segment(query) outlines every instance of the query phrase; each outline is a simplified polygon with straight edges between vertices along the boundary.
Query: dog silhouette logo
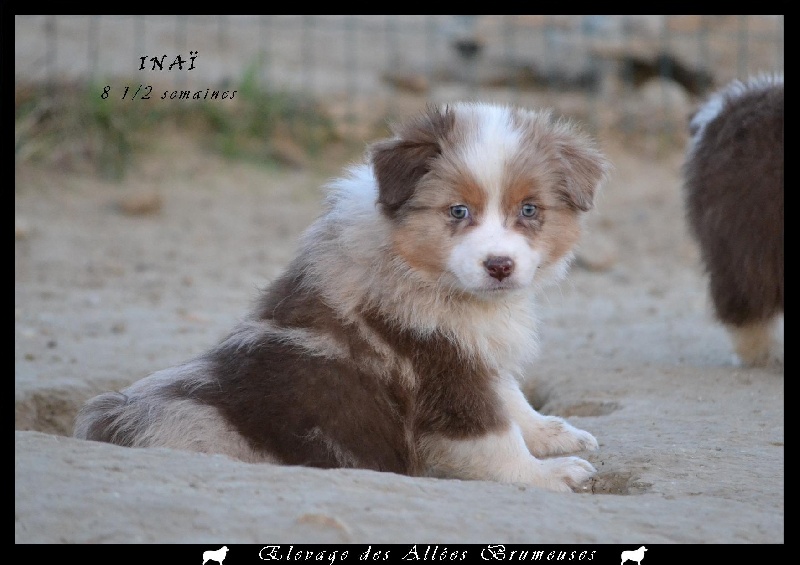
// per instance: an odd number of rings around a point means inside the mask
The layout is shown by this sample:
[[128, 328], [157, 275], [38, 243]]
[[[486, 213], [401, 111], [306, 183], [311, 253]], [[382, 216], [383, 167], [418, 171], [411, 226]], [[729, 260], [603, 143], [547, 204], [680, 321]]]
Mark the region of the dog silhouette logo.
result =
[[621, 554], [621, 565], [624, 565], [628, 561], [635, 561], [637, 565], [641, 565], [641, 561], [644, 559], [647, 549], [644, 545], [638, 548], [638, 549], [630, 551], [623, 551]]
[[224, 546], [219, 549], [214, 551], [205, 551], [203, 554], [203, 565], [204, 565], [209, 561], [214, 561], [221, 565], [222, 565], [228, 551], [228, 546]]

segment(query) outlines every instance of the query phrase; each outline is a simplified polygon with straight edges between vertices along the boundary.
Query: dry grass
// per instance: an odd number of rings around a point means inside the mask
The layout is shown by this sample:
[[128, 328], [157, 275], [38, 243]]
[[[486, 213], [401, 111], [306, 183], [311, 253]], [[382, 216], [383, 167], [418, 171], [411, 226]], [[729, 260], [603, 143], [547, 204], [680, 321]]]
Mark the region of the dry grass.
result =
[[273, 166], [305, 167], [324, 160], [328, 153], [341, 154], [347, 142], [335, 129], [332, 118], [318, 104], [301, 96], [263, 90], [246, 75], [236, 87], [237, 97], [223, 104], [215, 103], [194, 104], [176, 100], [155, 104], [139, 101], [123, 100], [115, 96], [101, 97], [104, 88], [98, 83], [87, 88], [69, 84], [50, 86], [17, 84], [15, 90], [15, 160], [16, 164], [33, 163], [62, 170], [80, 170], [96, 173], [106, 178], [122, 179], [136, 159], [158, 148], [158, 138], [178, 131], [186, 143], [199, 143], [206, 149], [233, 159], [241, 159]]

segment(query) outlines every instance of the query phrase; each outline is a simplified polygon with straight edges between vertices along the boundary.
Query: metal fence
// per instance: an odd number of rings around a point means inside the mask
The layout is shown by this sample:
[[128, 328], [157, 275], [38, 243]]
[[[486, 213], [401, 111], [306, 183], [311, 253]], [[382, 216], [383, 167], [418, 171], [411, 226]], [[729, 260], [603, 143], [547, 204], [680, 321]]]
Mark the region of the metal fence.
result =
[[658, 133], [683, 132], [690, 107], [707, 91], [730, 80], [764, 72], [784, 72], [784, 17], [780, 15], [564, 15], [192, 15], [15, 15], [15, 82], [46, 83], [56, 90], [64, 83], [109, 86], [110, 92], [121, 96], [125, 88], [152, 87], [155, 103], [164, 91], [234, 89], [245, 80], [255, 80], [265, 88], [310, 96], [324, 104], [332, 116], [348, 123], [393, 116], [429, 101], [443, 102], [455, 99], [486, 99], [530, 105], [548, 105], [586, 120], [594, 129]]

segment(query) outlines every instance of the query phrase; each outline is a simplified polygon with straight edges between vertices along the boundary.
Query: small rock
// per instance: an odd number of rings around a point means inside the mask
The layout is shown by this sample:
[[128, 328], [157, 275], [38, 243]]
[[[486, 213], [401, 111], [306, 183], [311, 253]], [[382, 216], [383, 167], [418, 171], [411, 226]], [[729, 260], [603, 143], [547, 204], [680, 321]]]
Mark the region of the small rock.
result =
[[309, 158], [306, 150], [302, 147], [294, 140], [288, 137], [276, 135], [271, 141], [271, 156], [276, 160], [282, 164], [290, 167], [300, 169], [308, 166]]
[[15, 239], [25, 239], [31, 235], [31, 229], [29, 223], [26, 219], [22, 218], [15, 218]]
[[587, 238], [581, 245], [576, 254], [575, 262], [576, 266], [590, 271], [599, 272], [607, 271], [613, 268], [617, 261], [617, 253], [613, 245], [609, 241], [595, 236], [592, 238]]
[[119, 210], [124, 214], [134, 216], [155, 214], [161, 211], [163, 204], [163, 200], [160, 194], [153, 192], [145, 192], [126, 196], [120, 199], [118, 203]]
[[419, 72], [398, 70], [394, 70], [383, 75], [383, 80], [397, 89], [418, 94], [425, 93], [429, 90], [430, 85], [428, 79], [423, 73]]

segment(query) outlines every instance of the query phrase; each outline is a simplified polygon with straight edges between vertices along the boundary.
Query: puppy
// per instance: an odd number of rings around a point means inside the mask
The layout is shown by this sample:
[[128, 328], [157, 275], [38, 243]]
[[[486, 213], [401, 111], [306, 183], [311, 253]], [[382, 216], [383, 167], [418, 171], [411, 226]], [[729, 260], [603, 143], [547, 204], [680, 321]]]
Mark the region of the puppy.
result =
[[580, 457], [545, 457], [598, 448], [597, 439], [560, 418], [536, 413], [519, 386], [537, 350], [535, 292], [564, 276], [581, 232], [582, 215], [589, 210], [610, 166], [593, 142], [567, 121], [555, 119], [548, 113], [472, 102], [428, 110], [393, 129], [393, 137], [371, 144], [364, 161], [330, 184], [323, 213], [302, 236], [299, 252], [284, 273], [260, 297], [251, 313], [219, 344], [191, 361], [147, 376], [120, 393], [104, 393], [89, 401], [78, 413], [74, 436], [132, 447], [156, 446], [223, 454], [246, 461], [322, 467], [363, 468], [412, 475], [522, 483], [556, 491], [572, 491], [594, 474], [593, 466]]
[[739, 362], [745, 365], [764, 365], [770, 361], [774, 347], [774, 324], [784, 312], [784, 83], [782, 75], [755, 77], [746, 82], [734, 81], [710, 97], [690, 120], [690, 140], [684, 165], [685, 208], [689, 227], [699, 245], [702, 260], [708, 275], [709, 292], [716, 317], [729, 330]]

